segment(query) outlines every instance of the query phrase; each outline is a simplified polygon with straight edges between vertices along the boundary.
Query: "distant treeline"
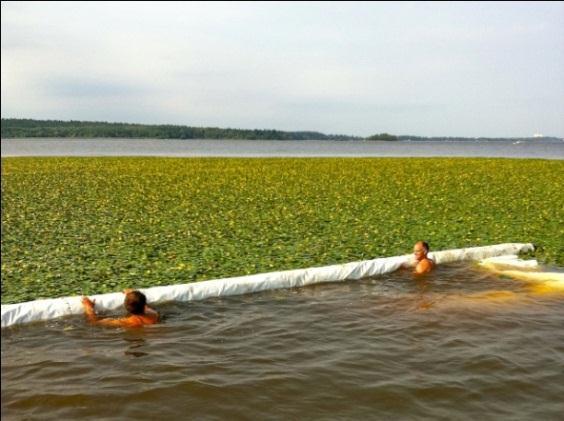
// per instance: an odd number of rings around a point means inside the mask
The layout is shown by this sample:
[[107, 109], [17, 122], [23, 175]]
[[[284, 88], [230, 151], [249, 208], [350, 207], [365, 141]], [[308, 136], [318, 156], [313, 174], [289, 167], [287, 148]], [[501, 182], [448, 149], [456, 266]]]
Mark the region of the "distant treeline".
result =
[[374, 140], [397, 141], [470, 141], [468, 140], [477, 141], [526, 141], [543, 139], [544, 140], [563, 140], [559, 138], [543, 136], [542, 138], [528, 137], [501, 138], [485, 137], [428, 137], [408, 135], [391, 135], [387, 133], [383, 133], [375, 135], [366, 138], [366, 140]]
[[121, 123], [69, 121], [21, 119], [1, 119], [1, 138], [55, 137], [60, 138], [142, 138], [165, 139], [236, 139], [259, 140], [358, 140], [363, 138], [345, 135], [327, 135], [319, 132], [307, 131], [285, 132], [286, 131], [258, 129], [252, 130], [206, 127], [196, 127], [173, 125], [152, 125]]
[[375, 140], [390, 141], [394, 141], [399, 140], [399, 137], [397, 136], [386, 133], [380, 133], [382, 134], [378, 134], [367, 137], [366, 140]]
[[555, 137], [544, 136], [540, 138], [534, 137], [510, 137], [512, 138], [505, 137], [501, 138], [485, 137], [427, 137], [404, 135], [400, 135], [402, 136], [397, 136], [397, 140], [405, 141], [409, 140], [410, 141], [466, 141], [470, 140], [475, 141], [528, 141], [533, 140], [537, 141], [541, 139], [544, 140], [562, 140], [561, 138]]
[[[72, 121], [21, 119], [3, 119], [1, 121], [1, 138], [8, 138], [141, 138], [164, 139], [235, 139], [258, 140], [344, 140], [413, 141], [448, 141], [481, 140], [493, 141], [508, 140], [519, 141], [537, 139], [539, 138], [490, 138], [482, 137], [478, 138], [458, 137], [427, 137], [407, 135], [394, 135], [386, 133], [376, 134], [365, 138], [356, 136], [346, 135], [327, 134], [311, 131], [297, 131], [291, 132], [275, 130], [257, 129], [252, 130], [240, 129], [205, 127], [197, 127], [174, 125], [153, 125], [121, 123]], [[559, 140], [559, 138], [551, 137], [542, 137], [546, 140]]]

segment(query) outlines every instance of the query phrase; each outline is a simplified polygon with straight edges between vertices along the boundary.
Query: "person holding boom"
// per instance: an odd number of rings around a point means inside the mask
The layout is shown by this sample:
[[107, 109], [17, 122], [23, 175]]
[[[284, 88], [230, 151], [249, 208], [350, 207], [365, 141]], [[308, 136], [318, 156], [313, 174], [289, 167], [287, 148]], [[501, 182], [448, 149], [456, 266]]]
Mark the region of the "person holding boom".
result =
[[94, 310], [95, 302], [86, 296], [82, 297], [82, 304], [84, 308], [86, 317], [89, 322], [96, 325], [118, 327], [141, 327], [145, 325], [157, 324], [159, 320], [159, 313], [147, 305], [146, 296], [139, 291], [131, 289], [126, 289], [122, 292], [125, 294], [124, 302], [124, 306], [130, 315], [122, 318], [105, 318], [101, 319]]

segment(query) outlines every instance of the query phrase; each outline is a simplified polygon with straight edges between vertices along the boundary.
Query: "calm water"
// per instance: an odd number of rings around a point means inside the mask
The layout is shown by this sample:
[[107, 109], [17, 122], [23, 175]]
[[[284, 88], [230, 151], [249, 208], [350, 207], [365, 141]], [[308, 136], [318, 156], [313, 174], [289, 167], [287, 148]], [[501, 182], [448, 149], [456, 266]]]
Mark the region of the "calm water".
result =
[[544, 158], [549, 159], [564, 159], [564, 141], [539, 140], [516, 143], [509, 141], [463, 141], [449, 142], [427, 141], [408, 142], [360, 141], [266, 141], [244, 140], [167, 140], [143, 139], [1, 139], [2, 156], [159, 156], [182, 157], [214, 156], [221, 157], [374, 157], [434, 157], [438, 156], [453, 157], [461, 156], [468, 157]]
[[564, 412], [564, 295], [553, 292], [538, 293], [518, 281], [497, 278], [476, 268], [457, 265], [440, 268], [425, 279], [415, 281], [409, 273], [401, 272], [377, 278], [195, 302], [160, 305], [165, 320], [162, 324], [135, 330], [87, 327], [80, 317], [2, 330], [2, 419], [13, 419], [275, 419], [462, 419], [561, 420]]

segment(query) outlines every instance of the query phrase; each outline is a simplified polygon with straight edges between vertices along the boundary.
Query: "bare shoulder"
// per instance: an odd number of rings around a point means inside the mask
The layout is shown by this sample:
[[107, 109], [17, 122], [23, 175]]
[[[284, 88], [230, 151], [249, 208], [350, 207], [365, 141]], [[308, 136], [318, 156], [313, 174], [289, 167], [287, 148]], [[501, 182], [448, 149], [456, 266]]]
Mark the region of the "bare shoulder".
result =
[[104, 319], [98, 319], [95, 323], [95, 324], [103, 326], [114, 327], [127, 327], [131, 325], [129, 320], [127, 319], [129, 318], [106, 318]]
[[141, 327], [148, 324], [154, 324], [158, 322], [154, 317], [150, 317], [135, 315], [129, 315], [131, 316], [120, 318], [112, 318], [100, 319], [96, 321], [96, 324], [103, 326], [112, 327], [119, 327], [128, 328]]
[[428, 273], [429, 272], [434, 268], [435, 264], [432, 260], [428, 259], [424, 259], [420, 261], [419, 261], [414, 271], [418, 274]]

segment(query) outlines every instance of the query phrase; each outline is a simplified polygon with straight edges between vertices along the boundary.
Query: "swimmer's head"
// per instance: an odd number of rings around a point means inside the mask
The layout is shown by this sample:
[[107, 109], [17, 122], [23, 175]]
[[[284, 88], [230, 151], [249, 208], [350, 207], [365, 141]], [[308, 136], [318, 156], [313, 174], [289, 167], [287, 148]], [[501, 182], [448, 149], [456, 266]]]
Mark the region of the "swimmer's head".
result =
[[427, 254], [429, 251], [429, 246], [427, 242], [422, 241], [418, 241], [414, 246], [413, 252], [416, 260], [419, 261], [425, 258], [426, 258]]
[[127, 311], [132, 314], [137, 315], [144, 314], [146, 302], [146, 296], [142, 293], [138, 291], [131, 291], [126, 294], [124, 301], [124, 305]]

